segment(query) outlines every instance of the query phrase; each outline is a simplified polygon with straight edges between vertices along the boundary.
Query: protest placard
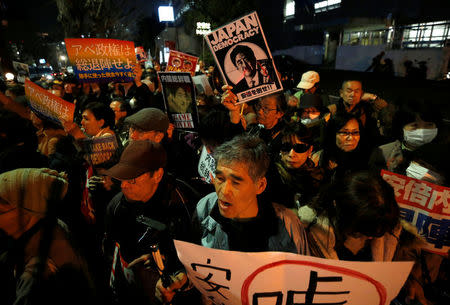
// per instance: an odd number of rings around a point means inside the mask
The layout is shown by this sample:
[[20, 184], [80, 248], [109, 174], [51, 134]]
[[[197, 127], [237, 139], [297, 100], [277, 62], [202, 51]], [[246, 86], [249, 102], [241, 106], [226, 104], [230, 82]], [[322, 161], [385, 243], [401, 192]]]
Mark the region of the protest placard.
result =
[[233, 93], [236, 94], [240, 103], [244, 102], [279, 91], [283, 89], [270, 51], [256, 12], [253, 12], [213, 31], [209, 34], [204, 36], [213, 54], [218, 67], [226, 84], [233, 87]]
[[428, 182], [382, 170], [381, 174], [384, 180], [388, 182], [394, 189], [396, 199], [401, 211], [401, 217], [415, 226], [420, 234], [426, 239], [427, 243], [426, 249], [431, 252], [446, 255], [450, 249], [450, 188], [441, 186]]
[[106, 163], [115, 164], [118, 160], [118, 144], [115, 135], [109, 135], [107, 136], [97, 137], [85, 139], [81, 139], [81, 145], [82, 149], [86, 156], [89, 163], [95, 168]]
[[17, 73], [17, 81], [21, 83], [24, 83], [27, 76], [28, 78], [30, 74], [29, 72], [29, 68], [27, 64], [14, 61], [13, 60], [12, 64]]
[[141, 46], [139, 46], [135, 48], [136, 57], [139, 63], [145, 62], [147, 59], [147, 55], [143, 47]]
[[198, 173], [202, 180], [209, 184], [211, 184], [213, 179], [215, 178], [215, 171], [216, 167], [215, 160], [212, 155], [208, 152], [205, 146], [203, 146], [202, 149], [198, 165]]
[[30, 106], [32, 110], [57, 123], [61, 123], [61, 124], [65, 121], [72, 122], [75, 109], [75, 104], [66, 101], [57, 96], [52, 94], [29, 80], [25, 80], [25, 92], [26, 96], [30, 102]]
[[214, 94], [213, 90], [207, 76], [203, 74], [201, 75], [199, 75], [192, 77], [192, 79], [199, 94], [202, 93], [208, 96], [213, 96]]
[[166, 111], [168, 113], [170, 121], [175, 125], [175, 128], [180, 129], [193, 131], [197, 128], [198, 122], [198, 116], [194, 86], [190, 73], [186, 72], [158, 72], [158, 75], [161, 82]]
[[198, 59], [199, 58], [194, 56], [177, 51], [173, 50], [170, 50], [168, 63], [167, 64], [166, 68], [166, 72], [190, 72], [192, 77], [193, 76], [195, 75], [195, 70], [197, 63]]
[[136, 59], [134, 43], [130, 41], [126, 41], [111, 39], [81, 38], [65, 39], [65, 45], [70, 62], [73, 67], [74, 72], [81, 82], [85, 83], [92, 82], [109, 82], [113, 81], [132, 82], [134, 77], [132, 71], [134, 65], [136, 65]]
[[281, 252], [268, 252], [250, 253], [212, 249], [176, 240], [175, 244], [179, 258], [185, 267], [189, 278], [201, 293], [216, 304], [225, 304], [229, 305], [240, 304], [246, 305], [255, 304], [291, 305], [298, 304], [353, 304], [380, 305], [389, 304], [392, 299], [396, 297], [407, 278], [414, 263], [410, 262], [355, 262], [332, 260]]

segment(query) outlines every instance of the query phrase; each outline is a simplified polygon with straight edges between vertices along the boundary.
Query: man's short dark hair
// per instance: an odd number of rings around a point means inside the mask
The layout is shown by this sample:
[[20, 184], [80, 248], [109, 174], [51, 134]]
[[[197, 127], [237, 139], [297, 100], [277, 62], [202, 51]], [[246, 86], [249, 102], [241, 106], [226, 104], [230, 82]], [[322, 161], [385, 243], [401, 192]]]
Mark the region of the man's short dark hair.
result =
[[236, 56], [240, 53], [244, 54], [245, 56], [246, 57], [252, 62], [256, 61], [256, 58], [253, 51], [250, 47], [243, 45], [237, 45], [233, 50], [230, 55], [230, 59], [231, 58], [234, 65], [236, 66]]
[[131, 109], [129, 103], [122, 98], [121, 97], [117, 97], [112, 99], [112, 102], [117, 102], [121, 105], [119, 107], [120, 111], [125, 111], [128, 115], [131, 111]]
[[247, 135], [240, 135], [227, 142], [224, 143], [217, 148], [214, 152], [214, 158], [216, 161], [216, 165], [220, 162], [227, 165], [242, 163], [247, 165], [248, 169], [248, 173], [252, 180], [256, 181], [260, 178], [264, 177], [269, 166], [270, 160], [267, 150], [267, 145], [259, 137]]
[[359, 82], [361, 85], [362, 88], [362, 82], [360, 80], [352, 79], [347, 79], [349, 80], [344, 80], [342, 83], [341, 88], [344, 88], [345, 84], [349, 82]]
[[286, 113], [287, 109], [287, 103], [285, 95], [282, 93], [274, 93], [260, 98], [258, 102], [261, 102], [263, 99], [272, 97], [276, 99], [277, 105], [277, 111], [279, 112]]

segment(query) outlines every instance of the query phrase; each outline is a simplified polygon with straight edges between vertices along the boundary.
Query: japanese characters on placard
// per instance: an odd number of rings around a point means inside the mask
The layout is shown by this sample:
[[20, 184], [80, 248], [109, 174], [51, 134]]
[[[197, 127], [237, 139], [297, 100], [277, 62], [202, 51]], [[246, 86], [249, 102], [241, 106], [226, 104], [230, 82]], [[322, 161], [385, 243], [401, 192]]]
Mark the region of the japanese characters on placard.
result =
[[282, 85], [278, 74], [258, 17], [256, 11], [215, 30], [209, 34], [204, 36], [214, 56], [221, 73], [226, 84], [233, 87], [232, 91], [237, 95], [239, 102], [244, 102], [282, 90]]
[[205, 146], [203, 146], [200, 157], [198, 165], [198, 171], [199, 175], [203, 181], [210, 184], [214, 178], [215, 176], [215, 169], [216, 167], [215, 160], [212, 155], [208, 152]]
[[134, 65], [136, 65], [136, 59], [134, 43], [130, 41], [124, 41], [112, 39], [76, 38], [74, 39], [65, 39], [65, 43], [70, 62], [73, 67], [75, 73], [81, 82], [109, 82], [113, 81], [132, 82], [134, 77], [132, 71]]
[[436, 253], [446, 255], [450, 249], [450, 188], [437, 185], [424, 181], [382, 170], [381, 174], [384, 180], [388, 182], [394, 189], [396, 199], [400, 207], [402, 218], [416, 226], [418, 232], [427, 240], [427, 250]]
[[52, 94], [29, 80], [25, 80], [25, 92], [26, 96], [30, 102], [30, 107], [36, 112], [57, 123], [62, 123], [65, 121], [72, 122], [75, 109], [75, 104], [66, 101]]
[[[414, 262], [355, 262], [332, 260], [281, 252], [268, 252], [250, 253], [212, 249], [176, 240], [175, 245], [180, 259], [186, 269], [189, 279], [203, 295], [215, 304], [225, 304], [229, 305], [238, 304], [264, 304], [283, 305], [306, 304], [388, 304], [398, 293], [406, 280]], [[392, 274], [396, 275], [393, 279]]]
[[195, 75], [195, 71], [198, 59], [198, 57], [197, 57], [174, 50], [170, 50], [168, 62], [166, 68], [166, 72], [187, 72], [191, 73], [191, 77]]
[[107, 136], [91, 138], [82, 140], [82, 145], [83, 151], [87, 154], [88, 160], [92, 165], [93, 167], [97, 167], [98, 165], [103, 164], [107, 162], [111, 162], [113, 163], [118, 161], [118, 144], [115, 136], [111, 135], [112, 136]]
[[169, 116], [170, 121], [175, 125], [175, 128], [180, 129], [193, 131], [197, 128], [198, 122], [198, 114], [197, 110], [194, 86], [190, 73], [186, 72], [157, 72], [162, 85], [164, 99], [166, 110]]

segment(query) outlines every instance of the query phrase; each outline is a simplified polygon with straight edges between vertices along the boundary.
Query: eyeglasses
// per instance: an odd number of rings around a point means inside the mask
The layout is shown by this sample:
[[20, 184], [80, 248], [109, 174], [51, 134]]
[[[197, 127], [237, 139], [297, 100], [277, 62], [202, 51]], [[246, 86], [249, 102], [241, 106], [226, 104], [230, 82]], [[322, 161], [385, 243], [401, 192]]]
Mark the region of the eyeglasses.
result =
[[353, 132], [347, 131], [338, 131], [337, 133], [338, 135], [347, 137], [350, 136], [355, 137], [360, 136], [360, 132], [358, 131], [351, 131]]
[[261, 106], [258, 104], [256, 104], [255, 107], [256, 111], [259, 111], [260, 109], [264, 112], [263, 113], [267, 115], [270, 111], [277, 111], [277, 108], [269, 108], [262, 106]]
[[296, 153], [303, 153], [307, 151], [310, 147], [312, 145], [306, 144], [299, 144], [283, 143], [280, 149], [283, 152], [290, 152], [292, 148]]

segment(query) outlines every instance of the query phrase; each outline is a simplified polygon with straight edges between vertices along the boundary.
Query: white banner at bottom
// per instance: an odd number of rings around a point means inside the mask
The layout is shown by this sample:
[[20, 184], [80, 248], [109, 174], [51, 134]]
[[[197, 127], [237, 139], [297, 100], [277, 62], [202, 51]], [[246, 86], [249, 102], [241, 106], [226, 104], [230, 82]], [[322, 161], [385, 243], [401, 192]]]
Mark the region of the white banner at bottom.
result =
[[271, 305], [355, 304], [380, 305], [388, 304], [399, 292], [407, 278], [413, 266], [413, 262], [355, 262], [332, 260], [281, 252], [268, 252], [250, 253], [212, 249], [189, 243], [175, 240], [175, 244], [179, 258], [186, 268], [189, 278], [203, 295], [216, 304]]

